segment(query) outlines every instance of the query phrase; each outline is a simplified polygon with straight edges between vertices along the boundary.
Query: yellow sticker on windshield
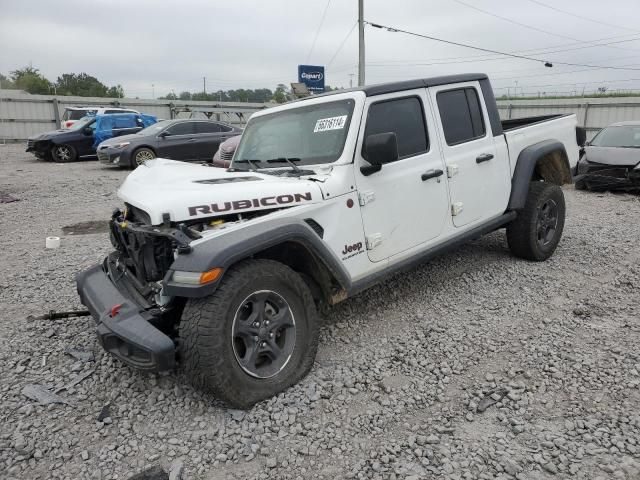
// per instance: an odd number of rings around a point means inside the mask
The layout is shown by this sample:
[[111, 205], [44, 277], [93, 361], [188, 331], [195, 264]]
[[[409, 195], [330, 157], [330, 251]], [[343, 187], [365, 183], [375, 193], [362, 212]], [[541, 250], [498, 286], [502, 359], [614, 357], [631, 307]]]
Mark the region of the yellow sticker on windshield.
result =
[[315, 133], [333, 130], [343, 129], [346, 125], [347, 115], [332, 117], [328, 118], [318, 119], [315, 125], [314, 132]]

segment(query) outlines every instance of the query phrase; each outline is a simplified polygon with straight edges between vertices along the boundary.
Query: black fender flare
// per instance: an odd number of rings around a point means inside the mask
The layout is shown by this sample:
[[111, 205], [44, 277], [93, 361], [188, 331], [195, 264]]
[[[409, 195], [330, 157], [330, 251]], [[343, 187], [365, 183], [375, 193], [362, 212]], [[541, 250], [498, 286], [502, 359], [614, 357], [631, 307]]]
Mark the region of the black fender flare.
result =
[[[529, 189], [529, 184], [532, 179], [539, 160], [552, 153], [556, 152], [560, 152], [568, 172], [570, 172], [567, 153], [563, 143], [554, 139], [549, 139], [534, 144], [527, 147], [521, 151], [517, 159], [516, 165], [512, 179], [512, 188], [507, 210], [519, 210], [524, 208]], [[564, 183], [560, 180], [560, 184]]]
[[209, 295], [214, 292], [224, 275], [214, 282], [204, 285], [194, 285], [178, 284], [172, 280], [173, 271], [204, 272], [218, 267], [225, 270], [234, 264], [270, 248], [286, 242], [293, 242], [301, 245], [322, 262], [344, 290], [348, 290], [352, 283], [349, 273], [336, 255], [319, 236], [304, 220], [297, 218], [283, 218], [258, 223], [225, 233], [219, 236], [194, 245], [191, 252], [178, 255], [163, 280], [164, 292], [168, 296], [191, 297], [201, 297]]

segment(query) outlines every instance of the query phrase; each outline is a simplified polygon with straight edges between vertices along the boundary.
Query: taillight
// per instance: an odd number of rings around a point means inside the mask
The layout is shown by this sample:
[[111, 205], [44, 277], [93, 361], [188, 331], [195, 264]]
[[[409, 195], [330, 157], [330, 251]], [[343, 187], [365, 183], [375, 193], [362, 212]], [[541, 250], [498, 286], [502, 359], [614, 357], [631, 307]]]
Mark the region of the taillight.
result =
[[67, 121], [66, 123], [66, 127], [68, 128], [73, 125], [73, 121]]

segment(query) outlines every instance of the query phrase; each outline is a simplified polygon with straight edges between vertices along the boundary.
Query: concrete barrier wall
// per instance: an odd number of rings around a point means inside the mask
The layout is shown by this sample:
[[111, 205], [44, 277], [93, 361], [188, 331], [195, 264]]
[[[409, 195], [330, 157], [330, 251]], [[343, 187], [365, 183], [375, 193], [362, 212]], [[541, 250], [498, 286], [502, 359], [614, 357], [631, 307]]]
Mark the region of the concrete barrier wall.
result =
[[615, 122], [634, 120], [640, 120], [640, 97], [610, 97], [608, 98], [586, 98], [552, 99], [520, 100], [515, 99], [507, 100], [498, 100], [498, 106], [501, 118], [506, 119], [559, 113], [560, 114], [573, 113], [577, 114], [578, 125], [587, 129], [587, 139], [591, 139], [601, 129]]
[[272, 105], [271, 104], [255, 103], [153, 100], [82, 97], [17, 94], [10, 90], [0, 90], [0, 142], [24, 141], [30, 136], [60, 127], [60, 120], [66, 107], [79, 106], [114, 106], [130, 108], [164, 119], [192, 116], [202, 118], [208, 117], [236, 125], [243, 126], [252, 113]]
[[[205, 117], [205, 113], [192, 110], [205, 110], [212, 118], [238, 125], [244, 125], [252, 113], [268, 107], [273, 104], [251, 103], [154, 100], [99, 98], [18, 94], [10, 90], [1, 90], [0, 95], [0, 141], [22, 141], [33, 135], [57, 128], [66, 106], [117, 106], [130, 108], [165, 119], [192, 116]], [[503, 119], [516, 118], [557, 113], [576, 113], [579, 125], [586, 128], [588, 139], [592, 138], [598, 130], [612, 123], [627, 120], [640, 120], [640, 97], [615, 97], [611, 98], [586, 98], [519, 100], [498, 100], [498, 108]]]

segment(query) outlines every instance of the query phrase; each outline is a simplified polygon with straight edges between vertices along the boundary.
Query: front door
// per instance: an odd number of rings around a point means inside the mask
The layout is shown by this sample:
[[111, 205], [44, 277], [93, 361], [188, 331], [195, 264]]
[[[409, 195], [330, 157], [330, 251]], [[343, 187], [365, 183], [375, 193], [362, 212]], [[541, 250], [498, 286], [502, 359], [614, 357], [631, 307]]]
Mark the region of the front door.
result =
[[444, 137], [442, 147], [448, 170], [450, 199], [454, 226], [460, 227], [494, 217], [504, 212], [510, 184], [510, 168], [508, 156], [504, 150], [497, 151], [483, 97], [478, 82], [469, 82], [454, 86], [433, 87], [429, 89], [433, 106], [437, 105], [438, 114], [437, 119]]
[[191, 121], [181, 121], [170, 126], [165, 130], [166, 136], [158, 138], [157, 157], [179, 160], [189, 160], [196, 159], [196, 143], [195, 122]]
[[[364, 115], [365, 121], [361, 127], [358, 151], [356, 155], [356, 177], [360, 200], [362, 217], [369, 257], [372, 262], [381, 261], [438, 237], [442, 231], [448, 212], [446, 177], [425, 88], [409, 91], [371, 97], [366, 102]], [[359, 171], [361, 166], [368, 165], [362, 147], [367, 136], [387, 132], [395, 133], [398, 143], [398, 160], [383, 165], [380, 171], [366, 176]]]

